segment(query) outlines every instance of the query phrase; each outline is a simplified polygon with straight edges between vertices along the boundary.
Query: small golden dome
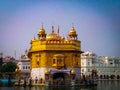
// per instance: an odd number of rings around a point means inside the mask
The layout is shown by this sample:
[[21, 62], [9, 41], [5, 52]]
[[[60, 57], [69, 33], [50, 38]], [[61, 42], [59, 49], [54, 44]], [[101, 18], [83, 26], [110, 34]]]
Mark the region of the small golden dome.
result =
[[75, 36], [76, 34], [77, 36], [76, 31], [74, 27], [70, 30], [69, 35], [71, 36]]
[[45, 34], [45, 29], [42, 27], [39, 31], [38, 35], [41, 35]]
[[16, 75], [17, 74], [20, 73], [19, 67], [17, 66], [15, 70]]
[[71, 71], [71, 74], [76, 74], [75, 70], [73, 68]]
[[92, 73], [97, 73], [97, 72], [96, 68], [93, 68], [92, 71]]
[[61, 40], [64, 41], [65, 39], [65, 37], [61, 37]]
[[47, 70], [45, 70], [45, 74], [49, 74], [51, 73]]

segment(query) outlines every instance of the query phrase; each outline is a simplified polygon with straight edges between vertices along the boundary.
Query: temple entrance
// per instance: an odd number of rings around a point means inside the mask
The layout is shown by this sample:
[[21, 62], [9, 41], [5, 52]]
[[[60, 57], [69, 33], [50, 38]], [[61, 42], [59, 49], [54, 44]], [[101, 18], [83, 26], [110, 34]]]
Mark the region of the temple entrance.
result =
[[54, 73], [53, 76], [53, 84], [56, 85], [65, 85], [70, 83], [70, 78], [68, 74], [66, 73], [60, 72], [56, 72], [58, 73]]

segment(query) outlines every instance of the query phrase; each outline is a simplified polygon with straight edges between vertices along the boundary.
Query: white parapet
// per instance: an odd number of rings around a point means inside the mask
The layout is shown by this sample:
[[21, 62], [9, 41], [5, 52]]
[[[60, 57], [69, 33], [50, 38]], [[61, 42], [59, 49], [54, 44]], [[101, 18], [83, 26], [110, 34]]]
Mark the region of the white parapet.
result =
[[46, 68], [32, 68], [31, 73], [31, 77], [34, 81], [36, 78], [39, 80], [42, 78], [44, 81], [45, 77], [45, 73], [44, 75]]

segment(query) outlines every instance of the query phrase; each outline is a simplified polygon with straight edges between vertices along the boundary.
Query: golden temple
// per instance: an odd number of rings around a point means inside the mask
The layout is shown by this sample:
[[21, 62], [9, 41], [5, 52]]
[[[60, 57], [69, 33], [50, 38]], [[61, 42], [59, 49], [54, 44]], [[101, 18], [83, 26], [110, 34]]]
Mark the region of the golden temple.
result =
[[47, 35], [45, 30], [42, 25], [39, 31], [37, 35], [38, 35], [38, 38], [36, 38], [32, 39], [30, 44], [31, 44], [28, 54], [28, 56], [30, 59], [30, 65], [31, 73], [30, 71], [31, 77], [34, 81], [35, 79], [42, 80], [42, 82], [51, 81], [49, 82], [54, 83], [54, 81], [56, 81], [60, 78], [65, 81], [65, 80], [69, 80], [71, 77], [71, 75], [75, 75], [75, 79], [80, 79], [80, 74], [81, 68], [80, 70], [81, 56], [81, 42], [77, 39], [78, 35], [74, 27], [72, 27], [72, 28], [66, 36], [66, 38], [60, 36], [60, 28], [58, 27], [57, 33], [55, 33], [54, 28], [54, 26], [52, 26], [52, 28], [51, 33]]

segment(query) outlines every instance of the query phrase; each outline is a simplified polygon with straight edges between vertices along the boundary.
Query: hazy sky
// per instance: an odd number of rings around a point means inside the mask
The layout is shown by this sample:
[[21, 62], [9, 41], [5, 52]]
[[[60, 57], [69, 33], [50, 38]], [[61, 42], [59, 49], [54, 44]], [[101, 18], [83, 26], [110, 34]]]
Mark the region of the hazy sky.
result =
[[60, 34], [61, 36], [65, 35], [69, 32], [72, 27], [72, 23], [74, 23], [74, 26], [78, 34], [78, 38], [81, 42], [81, 50], [84, 51], [91, 51], [95, 53], [100, 56], [120, 56], [120, 0], [0, 0], [0, 52], [3, 52], [5, 56], [6, 55], [10, 55], [14, 56], [14, 52], [16, 51], [17, 56], [19, 56], [24, 53], [24, 51], [30, 47], [30, 41], [34, 36], [34, 34], [37, 38], [37, 34], [43, 22], [43, 25], [48, 35], [51, 31], [51, 28], [53, 24], [56, 32], [57, 32], [57, 28], [59, 24], [60, 28]]

